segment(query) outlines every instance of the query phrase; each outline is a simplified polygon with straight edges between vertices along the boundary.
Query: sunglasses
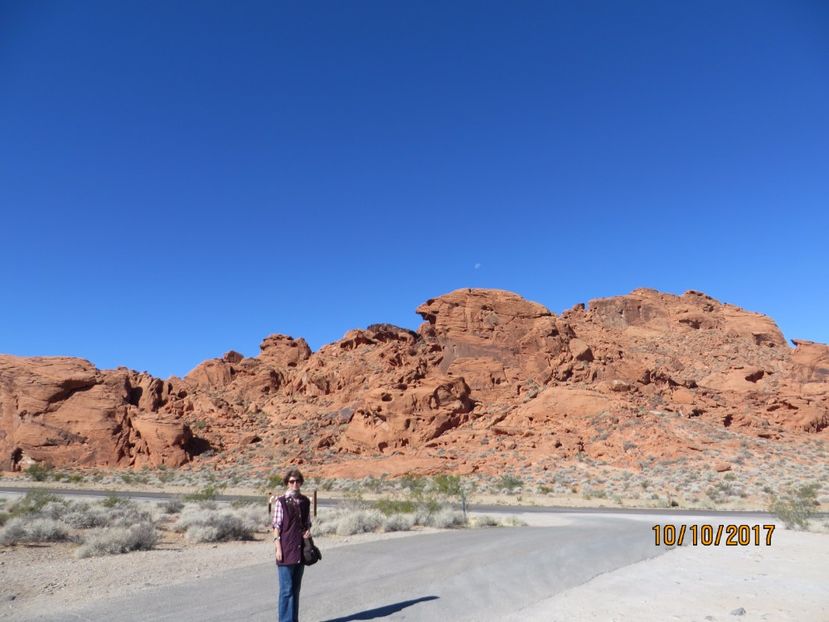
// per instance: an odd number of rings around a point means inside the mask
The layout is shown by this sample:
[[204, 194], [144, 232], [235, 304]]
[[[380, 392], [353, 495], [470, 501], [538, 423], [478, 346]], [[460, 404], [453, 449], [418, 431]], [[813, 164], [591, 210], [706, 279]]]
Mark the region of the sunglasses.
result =
[[297, 479], [289, 479], [288, 482], [290, 484], [298, 483], [300, 484], [302, 483], [301, 480]]

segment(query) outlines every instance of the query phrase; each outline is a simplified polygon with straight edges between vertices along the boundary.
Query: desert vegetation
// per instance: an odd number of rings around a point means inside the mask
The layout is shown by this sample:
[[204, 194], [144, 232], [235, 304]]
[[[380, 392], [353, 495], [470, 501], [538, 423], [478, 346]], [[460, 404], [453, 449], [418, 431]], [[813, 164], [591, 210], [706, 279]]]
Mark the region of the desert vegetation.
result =
[[[241, 498], [230, 502], [217, 500], [222, 487], [211, 482], [189, 494], [155, 503], [135, 501], [113, 494], [97, 501], [72, 501], [43, 490], [31, 491], [10, 504], [3, 502], [0, 514], [0, 545], [6, 546], [63, 542], [73, 546], [73, 554], [79, 558], [149, 550], [159, 545], [178, 545], [262, 539], [270, 530], [269, 520], [262, 497]], [[438, 476], [431, 478], [409, 477], [392, 483], [372, 478], [340, 485], [344, 487], [344, 502], [337, 508], [323, 508], [315, 519], [314, 534], [330, 536], [351, 536], [356, 534], [395, 532], [424, 528], [492, 527], [516, 522], [503, 523], [491, 517], [469, 517], [465, 510], [467, 497], [475, 485], [456, 476]]]
[[96, 502], [72, 501], [44, 491], [34, 490], [11, 504], [3, 514], [3, 524], [0, 530], [0, 544], [9, 545], [54, 542], [67, 542], [76, 544], [74, 555], [81, 557], [126, 553], [131, 551], [152, 549], [162, 540], [169, 541], [180, 533], [187, 542], [195, 543], [253, 539], [256, 533], [268, 532], [266, 513], [259, 507], [243, 503], [219, 507], [215, 501], [207, 500], [186, 502], [176, 497], [153, 505], [134, 501], [113, 495]]
[[810, 525], [810, 520], [815, 514], [818, 505], [817, 496], [819, 486], [815, 483], [787, 489], [781, 494], [772, 494], [769, 506], [769, 511], [775, 514], [790, 529], [808, 529]]
[[[438, 506], [463, 513], [468, 503], [663, 508], [714, 510], [741, 509], [771, 511], [795, 529], [809, 523], [809, 514], [802, 520], [804, 510], [826, 511], [829, 506], [829, 473], [825, 443], [817, 439], [795, 448], [762, 438], [747, 439], [724, 429], [716, 445], [700, 443], [700, 455], [694, 460], [684, 456], [665, 458], [645, 457], [632, 468], [623, 468], [583, 455], [546, 470], [511, 455], [504, 456], [511, 464], [497, 474], [374, 476], [359, 478], [314, 477], [311, 468], [304, 486], [305, 493], [318, 492], [320, 499], [346, 499], [354, 512], [378, 512], [383, 517], [381, 529], [405, 529], [410, 521], [413, 528], [432, 524]], [[30, 466], [24, 473], [6, 478], [44, 486], [122, 490], [160, 490], [181, 495], [156, 512], [170, 514], [181, 513], [185, 505], [215, 502], [227, 494], [246, 495], [264, 505], [266, 492], [282, 490], [282, 471], [253, 465], [242, 453], [237, 462], [218, 470], [203, 468], [197, 462], [177, 469], [167, 467], [126, 470], [83, 469], [54, 469], [42, 464]], [[0, 506], [0, 528], [13, 518], [10, 507]], [[354, 529], [358, 531], [378, 521], [367, 514]], [[795, 491], [811, 490], [809, 500], [803, 501]], [[206, 532], [224, 533], [228, 530], [215, 525]], [[163, 518], [155, 521], [158, 530], [167, 525]], [[234, 508], [240, 521], [245, 522], [240, 509]], [[198, 541], [195, 527], [190, 536]], [[345, 525], [340, 530], [343, 534], [349, 530]]]
[[46, 492], [35, 490], [10, 505], [0, 535], [0, 544], [11, 545], [27, 543], [70, 542], [79, 544], [75, 552], [78, 557], [151, 549], [158, 539], [155, 519], [151, 513], [140, 508], [136, 503], [113, 496], [96, 503], [70, 501]]

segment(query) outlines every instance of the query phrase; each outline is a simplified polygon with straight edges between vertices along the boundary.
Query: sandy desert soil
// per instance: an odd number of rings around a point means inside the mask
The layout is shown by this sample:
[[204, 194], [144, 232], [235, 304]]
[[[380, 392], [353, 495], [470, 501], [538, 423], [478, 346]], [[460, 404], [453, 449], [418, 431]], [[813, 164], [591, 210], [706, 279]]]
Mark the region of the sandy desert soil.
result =
[[[547, 600], [519, 610], [513, 619], [517, 622], [628, 622], [714, 622], [739, 620], [745, 622], [829, 621], [829, 584], [826, 580], [826, 571], [829, 566], [829, 534], [786, 530], [782, 524], [776, 523], [771, 546], [682, 546], [656, 558], [637, 563], [597, 577], [590, 581]], [[641, 516], [627, 519], [642, 521], [649, 528], [654, 522], [653, 517]], [[539, 524], [544, 518], [533, 520], [533, 515], [526, 513], [523, 517], [529, 524]]]
[[[518, 611], [514, 620], [555, 622], [574, 620], [660, 622], [829, 620], [829, 586], [824, 579], [829, 555], [829, 534], [787, 531], [780, 525], [774, 532], [772, 546], [748, 547], [681, 547], [655, 558], [599, 576], [585, 584]], [[272, 554], [270, 540], [261, 538], [252, 542], [190, 545], [167, 541], [157, 550], [107, 557], [75, 559], [68, 545], [6, 547], [0, 550], [0, 618], [18, 620], [100, 598], [122, 595], [141, 589], [211, 576], [223, 570], [268, 562]], [[379, 538], [408, 537], [408, 533], [316, 538], [323, 549]], [[552, 526], [578, 520], [578, 515], [562, 516], [528, 513], [518, 516], [529, 525]], [[654, 522], [653, 517], [644, 516], [625, 519], [641, 521], [644, 529]], [[744, 615], [731, 614], [743, 608]]]

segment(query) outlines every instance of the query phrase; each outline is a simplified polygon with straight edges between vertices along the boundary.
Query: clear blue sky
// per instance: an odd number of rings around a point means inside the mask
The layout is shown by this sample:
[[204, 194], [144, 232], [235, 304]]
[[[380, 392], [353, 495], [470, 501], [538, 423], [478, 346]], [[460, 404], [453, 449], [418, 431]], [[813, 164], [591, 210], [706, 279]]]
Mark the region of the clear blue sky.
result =
[[305, 337], [315, 350], [353, 328], [383, 321], [414, 328], [421, 322], [413, 309], [426, 299], [465, 286], [509, 289], [559, 312], [577, 303], [646, 286], [678, 294], [692, 288], [775, 318], [787, 337], [829, 342], [829, 214], [829, 3], [819, 1], [639, 2], [260, 2], [0, 1], [0, 351], [23, 355], [69, 355], [87, 358], [103, 369], [121, 365], [163, 376], [185, 373], [200, 361], [232, 348], [253, 356], [262, 337], [276, 332]]

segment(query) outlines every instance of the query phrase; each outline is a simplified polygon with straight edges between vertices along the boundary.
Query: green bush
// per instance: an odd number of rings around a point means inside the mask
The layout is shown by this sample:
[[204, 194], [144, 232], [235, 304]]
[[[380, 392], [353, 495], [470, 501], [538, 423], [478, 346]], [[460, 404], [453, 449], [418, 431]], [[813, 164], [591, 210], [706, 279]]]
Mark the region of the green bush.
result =
[[36, 481], [47, 481], [52, 474], [52, 467], [45, 463], [33, 463], [25, 471], [30, 477]]
[[783, 521], [787, 528], [807, 529], [809, 520], [815, 514], [815, 508], [818, 504], [817, 500], [818, 484], [810, 484], [788, 490], [780, 497], [772, 496], [768, 510]]
[[100, 502], [101, 505], [107, 508], [113, 508], [120, 505], [125, 505], [130, 504], [130, 500], [113, 494], [109, 494], [105, 499]]
[[515, 476], [509, 474], [505, 474], [498, 480], [498, 484], [499, 488], [507, 490], [509, 492], [513, 492], [517, 489], [523, 486], [523, 481]]
[[375, 509], [376, 509], [386, 516], [390, 516], [394, 514], [407, 513], [411, 513], [416, 510], [417, 504], [412, 500], [402, 500], [380, 499], [373, 503]]
[[183, 499], [186, 501], [215, 501], [220, 494], [223, 487], [212, 484], [209, 484], [196, 492], [184, 495]]
[[277, 491], [283, 489], [284, 486], [283, 481], [283, 475], [278, 473], [273, 473], [267, 477], [263, 485], [262, 484], [262, 489], [268, 491]]
[[235, 499], [230, 504], [232, 508], [243, 508], [253, 506], [259, 506], [264, 503], [258, 498], [254, 498], [246, 497], [245, 498]]
[[455, 496], [460, 494], [461, 490], [461, 481], [459, 476], [442, 474], [434, 476], [432, 480], [434, 489], [437, 493], [449, 496]]
[[16, 516], [20, 516], [39, 513], [48, 503], [64, 503], [58, 496], [42, 490], [34, 490], [29, 492], [11, 506], [10, 511], [11, 515]]
[[402, 476], [399, 481], [401, 487], [408, 490], [414, 494], [419, 494], [424, 491], [427, 483], [427, 479], [420, 476], [410, 475]]

